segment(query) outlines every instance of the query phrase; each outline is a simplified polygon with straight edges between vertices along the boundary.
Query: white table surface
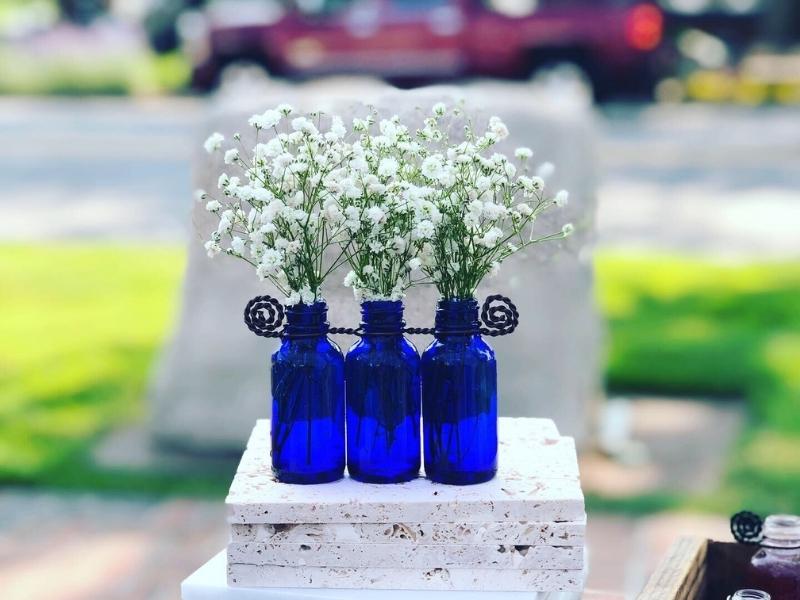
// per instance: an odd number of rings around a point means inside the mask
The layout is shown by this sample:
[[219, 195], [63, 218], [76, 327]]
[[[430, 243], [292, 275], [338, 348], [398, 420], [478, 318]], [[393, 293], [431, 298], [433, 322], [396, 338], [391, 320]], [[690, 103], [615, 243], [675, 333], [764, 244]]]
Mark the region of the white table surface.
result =
[[488, 600], [492, 599], [505, 600], [576, 600], [581, 597], [579, 593], [569, 592], [548, 593], [526, 592], [426, 591], [361, 590], [343, 589], [298, 589], [276, 588], [250, 588], [228, 587], [226, 571], [226, 552], [222, 550], [181, 583], [181, 600]]

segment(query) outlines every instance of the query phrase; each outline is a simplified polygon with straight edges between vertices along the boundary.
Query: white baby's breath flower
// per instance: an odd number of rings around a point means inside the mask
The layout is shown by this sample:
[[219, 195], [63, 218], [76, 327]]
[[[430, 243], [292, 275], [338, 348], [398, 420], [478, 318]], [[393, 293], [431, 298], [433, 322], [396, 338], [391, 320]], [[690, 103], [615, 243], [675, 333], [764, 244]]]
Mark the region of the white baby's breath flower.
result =
[[526, 160], [532, 157], [533, 153], [531, 149], [527, 147], [520, 147], [515, 150], [515, 157], [519, 160]]
[[201, 189], [197, 189], [196, 191], [195, 189], [194, 195], [195, 201], [200, 202], [208, 197], [208, 195], [205, 190]]
[[575, 229], [572, 223], [566, 223], [562, 228], [562, 236], [567, 237], [573, 234]]
[[317, 132], [316, 126], [308, 119], [304, 117], [298, 117], [293, 119], [291, 123], [292, 129], [295, 131], [310, 134], [316, 134]]
[[257, 129], [269, 129], [278, 125], [281, 121], [282, 115], [279, 111], [273, 109], [269, 109], [261, 114], [255, 114], [251, 116], [248, 122], [251, 126]]
[[374, 206], [369, 208], [366, 212], [366, 216], [372, 223], [376, 225], [383, 221], [386, 215], [384, 211], [380, 207]]
[[418, 239], [430, 239], [434, 235], [435, 229], [433, 223], [429, 220], [423, 220], [418, 223], [416, 228], [413, 233], [414, 237]]
[[559, 207], [563, 207], [567, 205], [568, 201], [568, 192], [565, 190], [560, 190], [556, 195], [554, 199], [554, 204]]
[[212, 258], [219, 254], [222, 250], [222, 249], [218, 242], [214, 240], [208, 240], [204, 245], [207, 252], [208, 257]]
[[230, 165], [235, 163], [239, 158], [239, 151], [236, 149], [230, 149], [225, 152], [224, 156], [224, 160], [225, 164]]
[[208, 137], [204, 143], [204, 149], [210, 154], [220, 149], [225, 138], [221, 133], [215, 132]]
[[[412, 131], [396, 116], [380, 119], [373, 108], [362, 119], [354, 119], [350, 139], [342, 118], [332, 115], [329, 128], [321, 134], [315, 126], [322, 114], [297, 115], [290, 106], [280, 106], [250, 118], [261, 139], [249, 153], [243, 147], [225, 151], [224, 160], [238, 172], [219, 176], [220, 200], [214, 200], [199, 191], [196, 196], [219, 221], [205, 248], [210, 257], [221, 252], [249, 260], [260, 279], [272, 282], [287, 298], [287, 304], [312, 303], [320, 299], [320, 286], [333, 265], [342, 262], [351, 264], [343, 283], [352, 288], [357, 300], [400, 300], [410, 285], [426, 281], [434, 283], [444, 297], [469, 297], [485, 275], [495, 273], [503, 259], [533, 243], [558, 236], [533, 234], [533, 225], [539, 213], [566, 201], [566, 192], [546, 198], [543, 178], [553, 170], [542, 164], [536, 177], [526, 173], [517, 177], [517, 164], [493, 149], [494, 144], [510, 135], [501, 118], [492, 116], [484, 133], [478, 135], [460, 111], [451, 111], [442, 103], [436, 103], [422, 130]], [[449, 119], [466, 121], [465, 134], [456, 144], [449, 141], [449, 132], [459, 129]], [[211, 152], [221, 148], [225, 138], [215, 133], [206, 143]], [[516, 150], [515, 158], [524, 163], [533, 153], [525, 147]], [[331, 256], [335, 262], [319, 261], [320, 256]], [[571, 225], [561, 229], [564, 237], [571, 232]], [[338, 258], [327, 248], [340, 247]]]
[[480, 240], [480, 244], [488, 248], [494, 248], [498, 243], [503, 236], [503, 230], [497, 227], [492, 227], [486, 232]]
[[352, 270], [345, 275], [343, 282], [344, 287], [353, 287], [354, 284], [357, 283], [357, 274]]
[[509, 130], [500, 118], [496, 116], [492, 116], [489, 121], [489, 131], [494, 137], [497, 141], [501, 141], [508, 137], [509, 133]]
[[245, 243], [243, 239], [237, 236], [234, 236], [231, 241], [231, 248], [235, 254], [239, 255], [239, 256], [243, 255], [245, 248]]
[[549, 162], [544, 162], [539, 166], [537, 170], [536, 175], [543, 180], [545, 180], [552, 176], [555, 170], [555, 168], [553, 164]]
[[421, 165], [421, 173], [429, 179], [438, 179], [442, 170], [442, 162], [440, 156], [434, 155], [426, 158]]
[[341, 117], [336, 116], [332, 118], [331, 126], [329, 132], [333, 137], [335, 139], [339, 139], [343, 138], [346, 134], [346, 129], [341, 118]]
[[287, 103], [283, 103], [277, 106], [276, 110], [282, 114], [282, 115], [287, 116], [291, 115], [294, 111], [294, 107]]
[[398, 161], [392, 157], [382, 158], [378, 167], [378, 175], [384, 177], [394, 177], [397, 173], [399, 166]]

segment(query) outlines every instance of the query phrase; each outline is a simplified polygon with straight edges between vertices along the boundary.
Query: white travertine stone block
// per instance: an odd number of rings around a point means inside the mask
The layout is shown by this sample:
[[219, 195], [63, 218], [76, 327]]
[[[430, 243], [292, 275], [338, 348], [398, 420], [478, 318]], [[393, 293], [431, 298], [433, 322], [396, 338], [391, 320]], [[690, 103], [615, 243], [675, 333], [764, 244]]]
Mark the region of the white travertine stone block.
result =
[[348, 568], [260, 566], [228, 563], [228, 585], [237, 587], [339, 588], [344, 589], [446, 590], [505, 591], [580, 591], [583, 587], [584, 572], [577, 570], [502, 570], [459, 568], [400, 569], [396, 568], [370, 568], [364, 569]]
[[[524, 452], [515, 452], [510, 449], [531, 444], [530, 450], [536, 454], [537, 468], [537, 475], [544, 478], [551, 477], [578, 478], [579, 475], [573, 439], [561, 436], [552, 420], [541, 419], [500, 418], [498, 425], [498, 436], [501, 467], [508, 478], [516, 478], [515, 472], [522, 473], [529, 469], [530, 457]], [[270, 449], [270, 420], [263, 419], [256, 422], [236, 473], [246, 473], [271, 472]]]
[[340, 523], [318, 524], [230, 524], [230, 542], [295, 543], [388, 543], [407, 546], [418, 543], [435, 544], [490, 544], [583, 546], [585, 542], [585, 520], [573, 522], [545, 523], [523, 522], [512, 525], [503, 522], [427, 523]]
[[389, 590], [361, 589], [303, 588], [232, 587], [228, 585], [226, 552], [223, 549], [181, 583], [181, 599], [186, 600], [290, 600], [391, 600], [580, 600], [581, 591], [572, 591], [534, 592], [530, 590], [511, 592], [479, 591], [467, 590], [452, 591], [406, 590], [401, 591]]
[[263, 445], [268, 433], [267, 421], [259, 421], [253, 431], [254, 441], [245, 452], [226, 501], [229, 523], [385, 523], [408, 522], [434, 523], [487, 522], [539, 522], [582, 521], [585, 517], [583, 496], [578, 479], [577, 459], [573, 440], [562, 437], [542, 437], [536, 433], [544, 426], [537, 420], [519, 418], [515, 424], [503, 423], [506, 438], [500, 446], [498, 475], [491, 481], [474, 486], [448, 486], [421, 479], [393, 485], [365, 484], [346, 478], [336, 482], [319, 485], [291, 485], [277, 482], [270, 472], [268, 456]]
[[583, 548], [563, 546], [495, 545], [432, 545], [424, 544], [406, 545], [384, 544], [280, 544], [258, 543], [229, 543], [228, 548], [228, 562], [234, 564], [249, 564], [274, 566], [309, 567], [383, 568], [389, 565], [395, 568], [410, 569], [427, 569], [435, 567], [455, 568], [504, 569], [583, 569]]

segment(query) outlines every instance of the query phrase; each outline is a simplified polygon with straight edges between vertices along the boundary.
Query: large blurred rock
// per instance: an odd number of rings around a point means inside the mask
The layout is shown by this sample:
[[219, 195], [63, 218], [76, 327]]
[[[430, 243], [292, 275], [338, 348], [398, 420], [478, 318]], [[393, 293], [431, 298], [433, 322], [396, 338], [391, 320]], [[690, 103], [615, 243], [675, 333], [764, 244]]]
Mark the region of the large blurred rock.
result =
[[[206, 128], [228, 134], [247, 130], [246, 118], [280, 102], [289, 102], [303, 110], [320, 109], [346, 115], [363, 114], [365, 102], [388, 114], [398, 113], [408, 122], [419, 122], [423, 113], [439, 99], [451, 104], [462, 97], [479, 126], [494, 113], [506, 120], [512, 134], [500, 150], [511, 153], [517, 145], [531, 146], [535, 162], [550, 161], [558, 166], [549, 184], [553, 191], [564, 187], [570, 191], [570, 204], [563, 212], [556, 211], [540, 220], [540, 231], [556, 231], [567, 219], [576, 225], [576, 234], [564, 242], [546, 244], [506, 262], [497, 278], [484, 281], [478, 298], [498, 291], [511, 297], [520, 309], [521, 323], [515, 335], [490, 340], [498, 353], [502, 415], [552, 417], [562, 432], [584, 440], [598, 389], [599, 327], [592, 300], [592, 272], [588, 248], [592, 238], [595, 203], [595, 182], [591, 110], [572, 94], [554, 97], [553, 89], [544, 94], [528, 84], [477, 84], [464, 88], [430, 88], [408, 92], [349, 81], [294, 87], [271, 84], [269, 95], [253, 103], [236, 94], [218, 102]], [[201, 244], [216, 225], [199, 204], [193, 210], [193, 233], [183, 294], [183, 308], [175, 337], [164, 355], [152, 389], [152, 428], [157, 440], [171, 446], [208, 451], [240, 450], [256, 418], [269, 417], [269, 356], [278, 343], [251, 335], [242, 322], [243, 307], [252, 296], [275, 291], [259, 282], [249, 265], [225, 255], [209, 261]], [[342, 274], [332, 277], [326, 293], [333, 325], [356, 325], [360, 316], [351, 292], [340, 285]], [[431, 325], [436, 297], [432, 289], [414, 289], [407, 300], [407, 323], [417, 326]], [[222, 165], [198, 150], [195, 177], [197, 187], [213, 190]], [[354, 340], [340, 338], [336, 339], [345, 351]], [[427, 338], [414, 339], [420, 351], [430, 342]]]

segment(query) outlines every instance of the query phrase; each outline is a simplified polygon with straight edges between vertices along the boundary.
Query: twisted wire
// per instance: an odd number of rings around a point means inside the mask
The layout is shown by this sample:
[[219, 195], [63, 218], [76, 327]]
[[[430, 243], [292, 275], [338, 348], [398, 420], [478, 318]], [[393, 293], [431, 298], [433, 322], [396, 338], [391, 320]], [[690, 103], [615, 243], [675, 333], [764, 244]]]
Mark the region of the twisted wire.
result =
[[[478, 333], [492, 337], [508, 335], [516, 329], [519, 323], [519, 313], [517, 308], [508, 297], [497, 294], [488, 296], [484, 302], [480, 314], [480, 319], [484, 325], [476, 330], [448, 331], [447, 334], [469, 334]], [[260, 337], [278, 338], [287, 336], [283, 325], [285, 313], [283, 305], [276, 299], [267, 295], [255, 297], [247, 303], [244, 312], [244, 321], [249, 330]], [[341, 327], [330, 327], [326, 333], [330, 335], [343, 335], [364, 336], [363, 328]], [[435, 327], [404, 327], [400, 333], [412, 335], [434, 335], [438, 332]], [[316, 337], [317, 333], [294, 334], [290, 337]]]
[[488, 296], [484, 302], [481, 312], [481, 321], [484, 323], [485, 327], [480, 328], [480, 333], [492, 337], [507, 335], [513, 332], [519, 324], [519, 313], [516, 306], [508, 297], [498, 294]]
[[284, 309], [281, 303], [276, 299], [267, 295], [262, 296], [257, 296], [248, 302], [244, 310], [244, 321], [249, 330], [259, 336], [269, 338], [277, 338], [282, 336], [283, 330]]

